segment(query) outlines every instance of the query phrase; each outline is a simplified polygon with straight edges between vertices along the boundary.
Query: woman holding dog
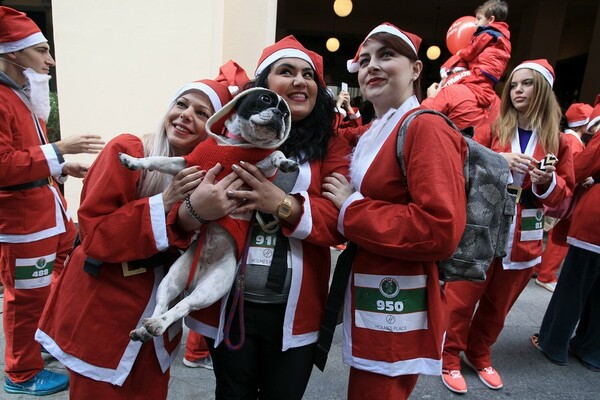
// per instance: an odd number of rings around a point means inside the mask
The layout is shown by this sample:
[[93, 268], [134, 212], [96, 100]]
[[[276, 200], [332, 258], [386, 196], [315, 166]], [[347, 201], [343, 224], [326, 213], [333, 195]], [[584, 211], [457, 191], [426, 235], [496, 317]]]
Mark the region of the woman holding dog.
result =
[[[245, 202], [236, 212], [257, 211], [259, 216], [254, 220], [250, 244], [247, 248], [244, 301], [238, 308], [244, 312], [243, 335], [237, 317], [224, 329], [235, 291], [214, 306], [191, 314], [196, 320], [189, 327], [206, 336], [209, 343], [216, 379], [216, 399], [301, 399], [308, 383], [312, 368], [314, 350], [327, 293], [330, 273], [330, 246], [345, 241], [336, 228], [338, 210], [320, 195], [323, 178], [334, 172], [347, 175], [349, 147], [344, 139], [334, 134], [334, 99], [328, 94], [323, 78], [322, 57], [307, 49], [291, 35], [262, 50], [253, 86], [270, 88], [284, 98], [290, 107], [292, 123], [290, 137], [279, 149], [287, 156], [299, 162], [299, 171], [287, 174], [279, 172], [273, 182], [265, 178], [253, 164], [241, 163], [233, 168], [250, 190], [233, 190], [228, 193], [230, 198]], [[231, 351], [223, 340], [228, 334], [232, 345], [243, 344], [239, 350]], [[262, 258], [263, 250], [273, 256]]]
[[[543, 206], [557, 206], [566, 197], [570, 196], [574, 185], [574, 177], [571, 151], [562, 137], [559, 126], [561, 110], [552, 90], [554, 71], [545, 59], [524, 61], [512, 71], [502, 92], [500, 113], [491, 130], [481, 131], [475, 136], [479, 142], [502, 154], [508, 162], [512, 175], [511, 189], [520, 194], [508, 241], [507, 256], [495, 259], [488, 270], [485, 282], [451, 282], [446, 284], [445, 293], [450, 314], [448, 331], [444, 348], [442, 382], [450, 390], [457, 393], [467, 393], [467, 385], [461, 373], [460, 352], [464, 352], [464, 362], [477, 373], [479, 378], [488, 388], [496, 390], [503, 387], [502, 379], [492, 364], [491, 349], [502, 330], [506, 317], [512, 306], [531, 278], [534, 266], [540, 262], [542, 253], [543, 223]], [[541, 168], [538, 164], [549, 152], [557, 156], [558, 163]]]
[[[92, 397], [100, 399], [167, 398], [169, 370], [181, 338], [181, 324], [175, 324], [163, 335], [144, 343], [131, 341], [128, 335], [131, 330], [139, 327], [143, 319], [149, 317], [155, 305], [154, 296], [156, 289], [167, 268], [180, 254], [179, 250], [189, 245], [193, 233], [184, 230], [176, 223], [179, 206], [186, 195], [197, 188], [204, 173], [195, 167], [187, 168], [173, 177], [156, 172], [130, 171], [120, 164], [118, 154], [122, 152], [137, 157], [156, 155], [167, 156], [185, 155], [207, 137], [205, 121], [231, 99], [227, 86], [212, 80], [191, 82], [178, 90], [157, 132], [142, 138], [129, 134], [122, 134], [113, 139], [100, 154], [88, 173], [83, 187], [79, 212], [79, 243], [72, 252], [68, 263], [47, 303], [36, 338], [47, 350], [68, 368], [70, 377], [70, 398], [76, 400]], [[232, 211], [225, 196], [223, 201], [213, 203], [213, 212], [224, 215]], [[224, 189], [240, 187], [230, 177], [218, 182]], [[208, 171], [203, 182], [212, 183], [218, 167]]]
[[419, 105], [422, 64], [417, 55], [422, 38], [385, 22], [372, 30], [361, 44], [354, 59], [348, 62], [348, 71], [358, 73], [358, 81], [364, 98], [372, 102], [377, 116], [369, 130], [360, 137], [352, 157], [350, 169], [350, 182], [342, 174], [334, 174], [324, 180], [323, 193], [339, 210], [338, 229], [350, 242], [348, 249], [357, 246], [344, 304], [343, 321], [344, 336], [343, 359], [350, 367], [348, 398], [353, 400], [381, 398], [408, 399], [417, 382], [419, 374], [439, 375], [446, 322], [445, 306], [436, 261], [450, 257], [459, 243], [466, 222], [463, 164], [467, 144], [441, 117], [430, 114], [419, 115], [409, 124], [402, 153], [406, 167], [406, 183], [398, 161], [397, 141], [400, 125]]

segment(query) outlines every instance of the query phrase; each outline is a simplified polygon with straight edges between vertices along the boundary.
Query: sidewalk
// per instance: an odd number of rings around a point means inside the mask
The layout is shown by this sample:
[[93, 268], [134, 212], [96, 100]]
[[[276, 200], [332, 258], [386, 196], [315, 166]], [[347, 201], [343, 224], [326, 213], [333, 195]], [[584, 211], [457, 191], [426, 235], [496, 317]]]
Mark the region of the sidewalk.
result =
[[[571, 357], [568, 366], [562, 367], [550, 363], [530, 344], [530, 336], [538, 330], [543, 314], [550, 299], [551, 293], [539, 287], [531, 280], [508, 316], [505, 327], [493, 349], [494, 366], [502, 376], [505, 388], [497, 391], [490, 390], [481, 383], [475, 373], [465, 366], [463, 372], [469, 386], [469, 392], [464, 395], [453, 394], [443, 386], [439, 377], [421, 376], [411, 399], [463, 399], [486, 400], [506, 399], [525, 400], [591, 400], [600, 399], [600, 373], [595, 373], [585, 368], [575, 359]], [[348, 375], [348, 367], [344, 365], [341, 359], [341, 330], [338, 325], [325, 373], [314, 368], [308, 388], [304, 398], [308, 400], [336, 400], [345, 399]], [[169, 400], [181, 400], [214, 399], [214, 377], [212, 371], [200, 368], [194, 369], [183, 366], [182, 359], [187, 331], [185, 331], [180, 353], [171, 369]], [[57, 371], [65, 369], [49, 355], [44, 355], [47, 361], [47, 368]], [[0, 399], [33, 399], [36, 397], [21, 395], [9, 395], [0, 388]], [[0, 366], [4, 369], [4, 332], [0, 329]], [[68, 400], [68, 392], [64, 392], [43, 398], [54, 400]], [[91, 395], [89, 400], [96, 400]]]

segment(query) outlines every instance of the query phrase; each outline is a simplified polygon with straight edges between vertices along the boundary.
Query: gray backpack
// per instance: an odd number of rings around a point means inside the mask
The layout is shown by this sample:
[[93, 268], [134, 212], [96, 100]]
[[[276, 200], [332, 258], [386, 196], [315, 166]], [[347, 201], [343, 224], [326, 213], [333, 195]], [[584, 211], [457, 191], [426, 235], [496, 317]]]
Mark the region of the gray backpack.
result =
[[[467, 144], [467, 155], [464, 166], [464, 173], [466, 188], [467, 212], [466, 227], [459, 244], [452, 257], [439, 263], [440, 280], [447, 281], [467, 280], [472, 281], [485, 281], [486, 272], [495, 257], [505, 257], [508, 236], [515, 210], [516, 196], [508, 192], [507, 183], [510, 172], [508, 164], [501, 155], [476, 142], [467, 134], [460, 132]], [[402, 152], [408, 127], [412, 120], [420, 114], [427, 113], [439, 115], [456, 131], [461, 132], [448, 117], [436, 111], [428, 109], [420, 109], [415, 111], [404, 120], [399, 129], [397, 145], [397, 153], [407, 192], [408, 186]]]

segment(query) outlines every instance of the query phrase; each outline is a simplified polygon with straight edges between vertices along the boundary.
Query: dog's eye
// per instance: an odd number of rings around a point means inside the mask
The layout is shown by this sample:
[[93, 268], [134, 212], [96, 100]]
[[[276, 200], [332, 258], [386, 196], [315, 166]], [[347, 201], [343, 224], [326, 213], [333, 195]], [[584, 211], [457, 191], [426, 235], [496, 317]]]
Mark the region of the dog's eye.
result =
[[270, 104], [271, 102], [271, 98], [267, 95], [261, 95], [259, 99], [264, 103]]

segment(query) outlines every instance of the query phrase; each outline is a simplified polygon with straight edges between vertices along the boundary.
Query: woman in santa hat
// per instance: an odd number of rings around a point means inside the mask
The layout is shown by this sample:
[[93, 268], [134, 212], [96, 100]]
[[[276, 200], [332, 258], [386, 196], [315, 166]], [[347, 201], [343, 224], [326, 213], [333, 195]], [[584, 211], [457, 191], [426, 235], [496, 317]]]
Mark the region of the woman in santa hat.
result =
[[368, 131], [361, 136], [352, 157], [350, 171], [350, 183], [342, 174], [335, 174], [325, 180], [324, 193], [340, 210], [337, 229], [350, 240], [349, 250], [357, 246], [348, 288], [345, 295], [343, 318], [344, 338], [343, 359], [350, 367], [348, 399], [407, 399], [415, 387], [419, 374], [440, 375], [442, 347], [446, 325], [446, 314], [436, 261], [450, 257], [458, 245], [466, 223], [463, 165], [467, 143], [441, 117], [430, 114], [418, 115], [409, 125], [402, 153], [407, 174], [406, 182], [398, 161], [397, 146], [399, 127], [419, 104], [422, 63], [417, 57], [421, 38], [385, 22], [372, 30], [360, 46], [354, 59], [348, 62], [348, 71], [358, 73], [358, 80], [363, 96], [373, 103], [377, 117]]
[[[302, 399], [312, 370], [314, 350], [327, 293], [330, 273], [330, 246], [342, 243], [344, 238], [335, 228], [338, 210], [320, 194], [323, 178], [334, 172], [347, 175], [349, 147], [344, 139], [334, 134], [334, 99], [328, 92], [324, 81], [322, 57], [306, 48], [292, 36], [288, 36], [263, 50], [256, 69], [253, 86], [269, 88], [283, 97], [290, 107], [292, 124], [289, 139], [278, 149], [299, 162], [299, 171], [292, 173], [278, 173], [273, 182], [265, 178], [255, 166], [246, 162], [232, 167], [251, 190], [235, 190], [228, 193], [231, 198], [246, 202], [237, 212], [257, 211], [245, 257], [245, 288], [241, 294], [237, 288], [212, 307], [192, 313], [186, 322], [190, 328], [206, 336], [211, 351], [216, 379], [216, 398]], [[226, 318], [232, 309], [231, 298], [242, 298], [234, 308], [235, 319]]]
[[[211, 186], [218, 168], [209, 169], [198, 189], [203, 172], [196, 167], [188, 167], [173, 177], [154, 171], [131, 171], [120, 164], [118, 153], [126, 153], [135, 157], [156, 156], [179, 156], [187, 154], [200, 142], [207, 138], [205, 121], [232, 98], [227, 85], [211, 80], [201, 80], [185, 85], [177, 91], [156, 133], [141, 138], [130, 134], [122, 134], [111, 140], [100, 154], [88, 173], [83, 186], [79, 211], [79, 243], [71, 253], [68, 263], [49, 299], [35, 338], [70, 371], [70, 399], [86, 399], [91, 395], [99, 399], [130, 399], [135, 398], [166, 399], [171, 365], [181, 338], [182, 324], [174, 324], [164, 334], [144, 343], [131, 341], [128, 334], [150, 316], [155, 306], [155, 292], [168, 267], [190, 243], [192, 233], [182, 229], [177, 217], [183, 199], [196, 188], [199, 192], [204, 185]], [[231, 202], [223, 196], [221, 200], [202, 205], [204, 211], [222, 216], [232, 211]], [[235, 179], [233, 175], [217, 183], [226, 188]]]
[[[464, 352], [464, 362], [477, 372], [479, 378], [490, 390], [503, 388], [502, 378], [492, 366], [491, 349], [503, 327], [505, 319], [512, 306], [532, 276], [533, 267], [541, 261], [542, 247], [544, 206], [555, 206], [572, 194], [574, 184], [571, 152], [561, 135], [559, 126], [561, 111], [552, 89], [554, 74], [552, 67], [543, 59], [522, 62], [512, 71], [502, 92], [500, 114], [490, 132], [475, 136], [478, 141], [503, 155], [508, 162], [512, 175], [511, 189], [518, 193], [517, 211], [510, 230], [506, 257], [495, 259], [488, 270], [486, 281], [482, 283], [468, 282], [450, 282], [446, 284], [445, 294], [450, 315], [444, 350], [442, 381], [452, 392], [467, 393], [467, 385], [461, 373], [459, 353]], [[546, 164], [542, 167], [538, 164], [549, 153], [554, 153], [559, 161], [554, 166]]]
[[[558, 282], [543, 319], [539, 334], [533, 334], [532, 342], [549, 360], [558, 365], [566, 365], [569, 353], [576, 357], [587, 368], [596, 372], [600, 371], [600, 315], [598, 305], [600, 301], [600, 234], [598, 228], [600, 221], [600, 209], [598, 205], [600, 198], [600, 186], [594, 183], [589, 190], [585, 191], [576, 206], [572, 216], [567, 241], [570, 245]], [[600, 134], [600, 102], [593, 111], [586, 129], [594, 135], [587, 146], [574, 160], [575, 180], [580, 181], [591, 176], [597, 183], [600, 179]]]

